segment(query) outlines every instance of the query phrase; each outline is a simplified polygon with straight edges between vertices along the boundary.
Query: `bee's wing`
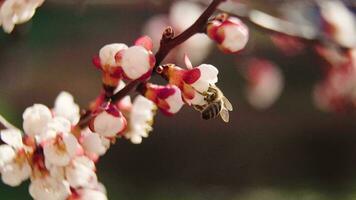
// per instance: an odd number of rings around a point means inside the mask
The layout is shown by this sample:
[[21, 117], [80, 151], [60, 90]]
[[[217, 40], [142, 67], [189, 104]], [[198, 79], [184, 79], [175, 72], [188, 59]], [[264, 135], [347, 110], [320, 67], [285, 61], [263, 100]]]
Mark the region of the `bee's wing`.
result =
[[222, 109], [220, 112], [220, 115], [223, 121], [227, 123], [228, 121], [229, 123], [229, 113], [227, 109], [223, 108]]
[[222, 99], [224, 103], [226, 108], [227, 108], [228, 111], [232, 111], [233, 109], [232, 105], [229, 100], [225, 97], [222, 98]]

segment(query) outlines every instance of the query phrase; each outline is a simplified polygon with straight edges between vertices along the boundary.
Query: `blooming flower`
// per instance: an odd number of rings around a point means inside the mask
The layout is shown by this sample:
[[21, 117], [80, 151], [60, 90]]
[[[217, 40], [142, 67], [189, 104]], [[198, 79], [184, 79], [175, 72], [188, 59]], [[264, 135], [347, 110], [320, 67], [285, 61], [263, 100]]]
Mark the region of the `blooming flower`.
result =
[[155, 103], [162, 112], [168, 115], [171, 115], [177, 113], [181, 108], [184, 104], [183, 99], [182, 101], [181, 91], [177, 86], [169, 84], [165, 86], [161, 86], [153, 84], [148, 83], [142, 88], [141, 89], [141, 93], [147, 98]]
[[34, 104], [33, 106], [26, 108], [26, 109], [23, 114], [23, 127], [24, 131], [27, 135], [32, 136], [40, 135], [48, 122], [52, 119], [52, 115], [50, 109], [44, 105], [40, 104]]
[[94, 113], [94, 116], [90, 122], [89, 126], [90, 130], [99, 134], [105, 137], [112, 138], [123, 132], [126, 127], [127, 122], [125, 118], [122, 114], [118, 109], [116, 105], [110, 103], [106, 103], [101, 107]]
[[11, 33], [14, 28], [15, 24], [20, 24], [26, 22], [31, 19], [34, 14], [37, 7], [41, 6], [41, 4], [45, 1], [43, 0], [5, 0], [2, 4], [0, 8], [0, 25], [2, 25], [5, 32], [7, 33]]
[[198, 105], [202, 105], [208, 103], [204, 99], [204, 93], [206, 93], [211, 85], [214, 85], [218, 80], [218, 72], [217, 68], [212, 65], [206, 64], [202, 64], [198, 66], [193, 68], [190, 60], [186, 56], [186, 64], [189, 69], [183, 69], [179, 67], [172, 64], [165, 65], [160, 67], [159, 72], [163, 75], [168, 79], [170, 84], [178, 86], [182, 90], [182, 94], [185, 101], [189, 104]]
[[80, 156], [75, 158], [74, 158], [70, 164], [70, 165], [66, 166], [65, 171], [66, 180], [68, 181], [69, 185], [73, 188], [91, 188], [97, 185], [97, 177], [95, 173], [95, 167], [94, 162], [85, 156]]
[[22, 142], [22, 136], [20, 131], [15, 129], [7, 129], [0, 131], [1, 139], [5, 144], [0, 145], [0, 170], [2, 177], [2, 181], [6, 184], [12, 186], [17, 186], [23, 181], [29, 178], [31, 172], [31, 168], [29, 164], [27, 159], [26, 150]]
[[79, 110], [79, 106], [74, 102], [74, 98], [73, 97], [70, 93], [63, 91], [56, 97], [55, 103], [53, 111], [55, 116], [58, 116], [63, 117], [67, 119], [71, 122], [72, 125], [74, 125], [78, 123], [80, 116]]
[[63, 166], [68, 165], [72, 158], [77, 155], [81, 153], [82, 149], [74, 135], [70, 133], [60, 133], [54, 138], [50, 140], [44, 142], [43, 147], [44, 154], [47, 162], [56, 166]]
[[29, 192], [32, 197], [36, 200], [60, 200], [67, 199], [67, 197], [71, 194], [70, 187], [67, 181], [59, 179], [49, 176], [42, 178], [38, 178], [31, 181], [31, 183], [29, 187]]
[[234, 53], [239, 51], [245, 47], [248, 41], [249, 34], [247, 26], [242, 22], [238, 18], [229, 16], [222, 14], [208, 23], [207, 29], [207, 33], [209, 37], [218, 43], [220, 48], [225, 52], [230, 53]]
[[154, 103], [146, 98], [140, 95], [135, 98], [135, 99], [129, 111], [128, 117], [128, 127], [126, 131], [124, 132], [124, 136], [128, 139], [130, 139], [132, 143], [136, 144], [140, 144], [142, 142], [142, 138], [144, 137], [148, 137], [148, 131], [149, 133], [152, 129], [153, 118], [155, 113], [156, 107]]
[[148, 37], [142, 37], [137, 39], [134, 46], [129, 47], [125, 44], [117, 43], [106, 45], [100, 50], [98, 57], [95, 57], [93, 61], [96, 66], [104, 72], [103, 77], [103, 82], [108, 85], [116, 87], [120, 79], [124, 77], [125, 78], [133, 80], [136, 79], [145, 79], [149, 77], [152, 71], [153, 67], [155, 63], [155, 59], [152, 53], [152, 40]]
[[97, 133], [91, 132], [90, 129], [87, 128], [82, 131], [81, 139], [81, 143], [84, 150], [85, 154], [95, 160], [96, 160], [98, 156], [100, 156], [104, 155], [110, 146], [110, 140], [104, 137]]
[[120, 51], [116, 54], [116, 62], [121, 66], [124, 73], [125, 77], [132, 80], [137, 79], [145, 79], [149, 77], [152, 71], [153, 67], [155, 63], [155, 58], [152, 53], [152, 40], [148, 37], [141, 37], [136, 41], [134, 46], [128, 48], [128, 49]]

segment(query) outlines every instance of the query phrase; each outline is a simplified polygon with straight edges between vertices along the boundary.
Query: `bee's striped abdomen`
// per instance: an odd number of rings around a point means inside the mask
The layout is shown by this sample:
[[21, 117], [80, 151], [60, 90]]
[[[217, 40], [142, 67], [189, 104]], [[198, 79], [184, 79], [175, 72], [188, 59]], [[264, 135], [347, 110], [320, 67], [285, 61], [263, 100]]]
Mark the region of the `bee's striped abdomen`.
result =
[[214, 102], [216, 103], [212, 103], [207, 106], [202, 112], [202, 118], [206, 120], [214, 118], [218, 116], [221, 110], [222, 106], [221, 102]]

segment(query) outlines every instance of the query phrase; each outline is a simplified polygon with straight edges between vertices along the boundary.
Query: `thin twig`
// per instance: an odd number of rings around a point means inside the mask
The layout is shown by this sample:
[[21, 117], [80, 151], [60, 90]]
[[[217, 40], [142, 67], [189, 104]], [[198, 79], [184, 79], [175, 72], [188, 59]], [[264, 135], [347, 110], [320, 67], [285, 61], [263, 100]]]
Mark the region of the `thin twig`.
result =
[[17, 129], [14, 125], [10, 124], [1, 114], [0, 117], [0, 130], [7, 129]]

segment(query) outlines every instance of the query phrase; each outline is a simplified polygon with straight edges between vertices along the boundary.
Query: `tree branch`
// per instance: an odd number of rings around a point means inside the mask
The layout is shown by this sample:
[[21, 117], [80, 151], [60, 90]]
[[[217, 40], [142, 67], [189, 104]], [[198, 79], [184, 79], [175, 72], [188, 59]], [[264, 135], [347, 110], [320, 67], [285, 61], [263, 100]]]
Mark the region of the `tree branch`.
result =
[[[197, 33], [205, 32], [206, 25], [209, 19], [216, 10], [219, 4], [227, 0], [213, 0], [211, 3], [201, 15], [190, 27], [180, 34], [174, 38], [174, 32], [171, 27], [167, 27], [165, 31], [162, 35], [162, 39], [161, 40], [159, 49], [155, 55], [156, 62], [152, 73], [155, 73], [156, 68], [157, 68], [172, 49], [181, 44]], [[113, 102], [117, 102], [121, 99], [127, 95], [140, 84], [144, 81], [140, 80], [134, 80], [129, 83], [122, 89], [118, 92], [110, 97]], [[92, 116], [89, 110], [82, 115], [80, 120], [77, 125], [82, 128], [86, 126], [89, 122]]]

